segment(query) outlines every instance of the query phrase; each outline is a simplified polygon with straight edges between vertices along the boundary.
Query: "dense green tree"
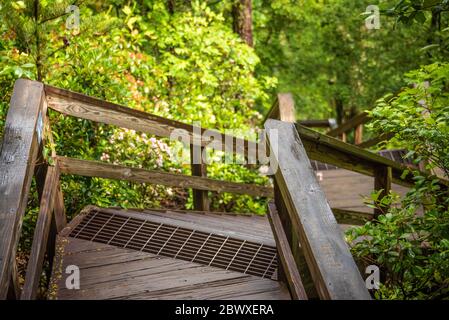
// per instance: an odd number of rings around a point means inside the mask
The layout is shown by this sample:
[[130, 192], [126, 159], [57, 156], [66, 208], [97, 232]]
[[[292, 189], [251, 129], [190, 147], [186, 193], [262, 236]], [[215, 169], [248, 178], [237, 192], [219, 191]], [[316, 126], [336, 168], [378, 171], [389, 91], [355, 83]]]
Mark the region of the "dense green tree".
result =
[[[305, 0], [287, 1], [280, 0], [270, 1], [255, 1], [255, 48], [262, 61], [259, 69], [261, 73], [275, 75], [279, 80], [278, 90], [294, 92], [296, 98], [298, 115], [302, 118], [349, 117], [362, 110], [372, 107], [376, 99], [388, 92], [398, 90], [402, 84], [401, 74], [418, 66], [425, 60], [420, 48], [426, 45], [426, 29], [419, 26], [409, 28], [395, 27], [394, 20], [382, 16], [380, 29], [368, 30], [365, 25], [366, 4], [348, 0], [322, 1], [309, 1]], [[380, 1], [381, 8], [392, 6], [393, 1]]]

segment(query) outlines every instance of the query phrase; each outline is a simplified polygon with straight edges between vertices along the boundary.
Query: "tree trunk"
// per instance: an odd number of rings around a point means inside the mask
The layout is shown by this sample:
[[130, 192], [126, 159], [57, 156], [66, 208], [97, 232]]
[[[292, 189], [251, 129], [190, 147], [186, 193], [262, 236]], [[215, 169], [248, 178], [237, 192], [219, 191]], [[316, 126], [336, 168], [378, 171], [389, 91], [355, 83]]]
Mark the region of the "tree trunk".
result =
[[336, 112], [336, 118], [337, 122], [339, 125], [343, 123], [344, 117], [344, 109], [343, 100], [339, 98], [335, 98], [334, 101], [335, 108]]
[[39, 17], [40, 11], [39, 13], [40, 5], [39, 0], [35, 0], [34, 3], [34, 19], [35, 27], [34, 34], [35, 32], [35, 37], [36, 55], [35, 60], [37, 72], [37, 81], [42, 81], [42, 62], [41, 47], [39, 24]]
[[232, 8], [233, 22], [233, 28], [236, 33], [240, 35], [240, 36], [249, 46], [253, 47], [252, 17], [252, 0], [235, 0]]
[[173, 15], [175, 11], [175, 0], [168, 0], [167, 3], [167, 7], [170, 14]]

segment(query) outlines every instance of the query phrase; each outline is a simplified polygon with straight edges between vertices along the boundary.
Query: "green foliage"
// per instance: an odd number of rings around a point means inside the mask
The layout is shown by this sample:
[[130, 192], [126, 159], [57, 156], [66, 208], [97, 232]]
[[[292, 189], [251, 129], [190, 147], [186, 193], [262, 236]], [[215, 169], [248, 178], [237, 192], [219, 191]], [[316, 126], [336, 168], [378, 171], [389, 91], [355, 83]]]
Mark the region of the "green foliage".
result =
[[[354, 229], [348, 232], [348, 242], [354, 242], [352, 252], [366, 264], [375, 264], [380, 267], [385, 281], [375, 294], [378, 299], [449, 299], [449, 197], [447, 188], [442, 188], [435, 177], [424, 177], [418, 172], [414, 172], [415, 186], [399, 204], [397, 196], [391, 195], [380, 200], [376, 192], [372, 197], [372, 206], [380, 208], [392, 207], [379, 217], [378, 221], [370, 222], [363, 227]], [[370, 114], [374, 119], [370, 126], [376, 133], [391, 132], [395, 134], [392, 142], [409, 150], [408, 157], [412, 157], [416, 163], [424, 161], [428, 170], [436, 170], [447, 178], [449, 171], [448, 153], [449, 149], [449, 63], [435, 63], [410, 72], [406, 76], [407, 87], [403, 88], [396, 96], [389, 95], [380, 100]]]
[[[277, 83], [274, 78], [266, 76], [259, 77], [254, 73], [259, 59], [252, 48], [247, 47], [224, 21], [221, 15], [210, 10], [204, 2], [193, 1], [188, 10], [180, 10], [170, 15], [163, 1], [144, 1], [138, 4], [126, 1], [97, 2], [92, 0], [80, 3], [81, 26], [77, 31], [65, 29], [65, 1], [40, 1], [41, 6], [37, 18], [31, 6], [35, 1], [24, 1], [24, 7], [16, 1], [0, 8], [1, 19], [8, 22], [1, 26], [0, 42], [1, 46], [0, 75], [2, 99], [0, 110], [1, 125], [5, 118], [13, 83], [20, 76], [37, 79], [39, 74], [46, 83], [187, 123], [198, 122], [205, 128], [224, 129], [248, 129], [255, 126], [262, 118], [258, 110], [267, 110], [272, 102], [268, 92]], [[50, 111], [50, 119], [57, 154], [151, 169], [190, 174], [190, 166], [173, 163], [170, 156], [172, 145], [169, 141], [110, 126], [64, 116]], [[129, 207], [191, 207], [191, 194], [182, 189], [93, 178], [65, 176], [61, 179], [69, 217], [88, 204]], [[213, 194], [212, 205], [216, 210], [265, 213], [265, 201], [243, 196]], [[209, 177], [266, 184], [268, 179], [259, 177], [256, 170], [230, 165], [210, 164]], [[37, 204], [34, 200], [25, 219], [25, 245], [30, 238]]]
[[432, 61], [438, 61], [445, 60], [449, 52], [449, 1], [445, 0], [400, 0], [392, 7], [384, 10], [384, 13], [395, 18], [397, 24], [407, 25], [405, 26], [418, 25], [426, 26], [427, 32], [426, 46], [421, 49]]
[[[382, 199], [382, 205], [387, 204], [393, 206], [383, 215], [379, 216], [377, 221], [369, 222], [361, 227], [350, 229], [347, 233], [347, 241], [352, 244], [352, 252], [365, 266], [375, 264], [380, 267], [382, 280], [380, 288], [374, 292], [376, 299], [449, 299], [449, 214], [447, 196], [447, 191], [442, 192], [434, 182], [422, 179], [417, 182], [416, 188], [404, 198], [400, 205], [397, 201], [398, 197], [393, 194]], [[372, 200], [377, 207], [382, 208], [374, 193]], [[420, 209], [423, 204], [425, 205], [425, 213]], [[439, 198], [447, 199], [443, 202], [436, 200]]]
[[402, 90], [395, 96], [386, 96], [378, 102], [376, 108], [372, 110], [371, 115], [374, 119], [371, 125], [377, 133], [390, 132], [395, 133], [394, 140], [410, 151], [408, 156], [413, 157], [417, 162], [424, 161], [428, 162], [428, 169], [438, 168], [442, 169], [446, 177], [449, 177], [449, 160], [447, 156], [449, 149], [449, 63], [435, 63], [410, 72], [406, 74], [407, 87]]
[[[256, 50], [262, 61], [258, 71], [264, 74], [273, 74], [279, 78], [279, 91], [294, 92], [298, 116], [302, 118], [326, 118], [338, 116], [338, 108], [342, 109], [340, 116], [348, 118], [365, 109], [369, 109], [380, 96], [398, 90], [402, 85], [402, 74], [417, 67], [427, 59], [426, 54], [419, 50], [426, 45], [427, 30], [418, 24], [409, 27], [395, 26], [394, 20], [381, 15], [381, 27], [377, 30], [368, 30], [365, 26], [365, 11], [368, 4], [358, 1], [349, 0], [327, 1], [310, 1], [306, 0], [288, 1], [281, 0], [269, 1], [255, 1], [255, 26]], [[396, 1], [378, 1], [379, 7], [391, 7]]]

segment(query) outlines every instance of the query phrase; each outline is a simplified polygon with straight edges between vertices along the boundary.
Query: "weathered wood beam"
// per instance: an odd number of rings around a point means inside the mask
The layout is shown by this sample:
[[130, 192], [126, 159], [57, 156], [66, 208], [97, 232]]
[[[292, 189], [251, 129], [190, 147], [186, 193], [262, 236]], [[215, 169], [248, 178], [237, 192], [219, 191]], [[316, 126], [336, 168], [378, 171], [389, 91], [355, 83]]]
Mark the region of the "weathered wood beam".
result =
[[[267, 120], [265, 127], [267, 134], [267, 142], [272, 152], [278, 150], [277, 158], [278, 166], [275, 177], [294, 228], [299, 237], [300, 243], [305, 255], [306, 260], [320, 298], [325, 299], [371, 299], [368, 291], [346, 243], [341, 235], [341, 231], [332, 213], [325, 196], [319, 185], [297, 131], [294, 125], [276, 120]], [[282, 137], [282, 141], [277, 141], [276, 137]]]
[[58, 233], [64, 229], [66, 227], [67, 223], [67, 218], [64, 203], [63, 193], [61, 187], [59, 180], [57, 183], [57, 188], [55, 196], [54, 213], [54, 215], [56, 230]]
[[273, 233], [275, 239], [278, 252], [278, 257], [282, 266], [292, 298], [295, 300], [307, 300], [307, 296], [293, 255], [279, 215], [273, 202], [270, 202], [268, 206], [268, 217]]
[[277, 95], [277, 98], [273, 105], [266, 115], [264, 119], [263, 123], [265, 123], [267, 119], [275, 119], [287, 122], [296, 122], [296, 114], [293, 96], [289, 93], [281, 93]]
[[[392, 181], [392, 171], [391, 167], [382, 166], [375, 168], [374, 191], [381, 191], [378, 198], [379, 202], [386, 196], [390, 193], [391, 189]], [[374, 208], [374, 217], [376, 220], [378, 216], [385, 213], [388, 209], [388, 206], [383, 206], [380, 208]]]
[[225, 192], [263, 197], [273, 197], [273, 192], [272, 188], [248, 184], [229, 182], [200, 177], [169, 173], [158, 171], [135, 168], [101, 162], [62, 157], [58, 156], [57, 158], [61, 173], [110, 179], [125, 180], [140, 183], [158, 184], [172, 187], [189, 188], [213, 191], [221, 193]]
[[[409, 169], [406, 166], [387, 158], [353, 145], [345, 143], [337, 139], [319, 133], [304, 126], [296, 125], [298, 133], [310, 159], [315, 160], [334, 165], [340, 168], [345, 169], [374, 177], [376, 168], [380, 166], [387, 166], [392, 168], [392, 181], [397, 184], [409, 187], [414, 185], [413, 175], [410, 172], [406, 177], [402, 177], [404, 170]], [[449, 181], [441, 180], [441, 184], [449, 185]]]
[[42, 272], [44, 258], [47, 247], [52, 216], [59, 177], [58, 168], [56, 167], [48, 167], [44, 188], [42, 194], [38, 216], [34, 233], [30, 256], [28, 263], [25, 281], [21, 296], [21, 300], [29, 300], [36, 299], [39, 282]]
[[297, 121], [300, 125], [311, 128], [327, 128], [332, 127], [332, 123], [336, 120], [334, 119], [330, 119], [316, 120], [310, 119], [312, 120], [301, 120]]
[[[202, 155], [206, 148], [198, 146], [192, 145], [190, 147], [190, 151], [191, 167], [192, 175], [204, 178], [207, 178], [207, 165], [203, 162]], [[193, 189], [193, 206], [195, 210], [202, 211], [209, 211], [208, 191], [202, 190]]]
[[43, 84], [33, 81], [20, 79], [16, 81], [7, 116], [0, 156], [0, 272], [0, 299], [6, 299], [11, 276], [11, 260], [15, 255], [21, 228], [21, 221], [25, 211], [38, 151], [42, 139], [44, 114], [42, 109], [44, 97]]
[[170, 137], [174, 130], [181, 129], [186, 130], [191, 144], [200, 144], [205, 147], [214, 139], [203, 137], [202, 139], [194, 138], [194, 132], [203, 133], [207, 130], [211, 137], [221, 135], [223, 151], [229, 151], [225, 144], [226, 141], [233, 141], [233, 153], [252, 156], [256, 154], [257, 150], [257, 143], [243, 139], [223, 134], [216, 131], [196, 127], [177, 121], [168, 119], [138, 110], [130, 108], [66, 90], [46, 85], [45, 90], [48, 103], [48, 107], [63, 114], [93, 121], [112, 125], [154, 135], [161, 137]]
[[369, 115], [367, 112], [363, 112], [349, 120], [345, 122], [336, 128], [329, 131], [326, 134], [333, 137], [336, 137], [347, 132], [348, 131], [356, 127], [361, 124], [363, 124], [369, 121], [370, 119]]
[[391, 139], [394, 135], [393, 133], [383, 133], [383, 134], [363, 142], [356, 144], [358, 147], [363, 148], [368, 148], [377, 144], [383, 141], [387, 141]]

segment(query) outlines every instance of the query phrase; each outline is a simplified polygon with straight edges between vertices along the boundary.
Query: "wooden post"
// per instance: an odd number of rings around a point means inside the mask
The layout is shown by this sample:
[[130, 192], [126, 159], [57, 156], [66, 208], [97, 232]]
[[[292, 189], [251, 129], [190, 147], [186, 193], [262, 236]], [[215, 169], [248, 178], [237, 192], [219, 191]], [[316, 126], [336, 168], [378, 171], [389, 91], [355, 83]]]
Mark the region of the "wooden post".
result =
[[[380, 166], [375, 169], [375, 173], [374, 190], [378, 191], [382, 190], [378, 198], [379, 201], [390, 193], [392, 181], [392, 168], [387, 166]], [[386, 206], [381, 207], [383, 208], [378, 209], [378, 208], [374, 209], [374, 217], [376, 220], [379, 215], [384, 213], [389, 208]]]
[[15, 257], [14, 256], [11, 262], [11, 278], [7, 298], [9, 300], [19, 300], [20, 298], [20, 291], [21, 293], [19, 282], [18, 274], [17, 265]]
[[[273, 180], [275, 205], [288, 242], [293, 256], [300, 273], [304, 287], [308, 297], [312, 299], [318, 298], [318, 295], [315, 289], [311, 275], [307, 267], [304, 255], [299, 243], [299, 237], [291, 223], [287, 209], [284, 203], [278, 186], [275, 180]], [[293, 96], [289, 93], [278, 94], [278, 102], [275, 104], [276, 108], [272, 109], [268, 117], [286, 122], [292, 123], [296, 123], [296, 114]], [[278, 269], [278, 277], [285, 280], [287, 279], [286, 270], [285, 271], [281, 264]]]
[[[368, 291], [348, 247], [343, 238], [342, 233], [322, 191], [311, 166], [309, 159], [294, 124], [269, 119], [265, 124], [268, 144], [271, 152], [278, 151], [274, 154], [278, 164], [278, 168], [275, 174], [275, 179], [277, 183], [295, 233], [299, 236], [299, 241], [320, 299], [371, 299]], [[281, 142], [276, 139], [282, 137]]]
[[354, 134], [354, 144], [357, 145], [361, 144], [363, 141], [363, 124], [360, 124], [356, 126]]
[[52, 219], [52, 214], [56, 197], [55, 196], [57, 189], [57, 182], [59, 178], [58, 167], [48, 167], [41, 199], [39, 212], [35, 230], [29, 259], [27, 267], [25, 282], [21, 296], [22, 300], [36, 299], [37, 291], [42, 270], [44, 258], [47, 247]]
[[0, 299], [6, 299], [11, 278], [11, 262], [15, 255], [21, 229], [21, 221], [25, 211], [39, 146], [42, 140], [43, 130], [43, 114], [42, 109], [44, 98], [43, 84], [33, 81], [21, 79], [16, 81], [7, 116], [0, 158], [0, 279]]
[[[191, 144], [190, 148], [191, 160], [191, 167], [192, 175], [201, 177], [206, 178], [207, 176], [207, 165], [203, 163], [202, 155], [206, 148]], [[193, 202], [194, 210], [201, 211], [208, 211], [210, 210], [208, 198], [208, 191], [204, 190], [193, 189]]]
[[282, 121], [287, 122], [294, 123], [296, 120], [296, 114], [293, 96], [289, 93], [280, 93], [282, 94], [278, 94], [278, 101], [279, 115], [278, 119]]

